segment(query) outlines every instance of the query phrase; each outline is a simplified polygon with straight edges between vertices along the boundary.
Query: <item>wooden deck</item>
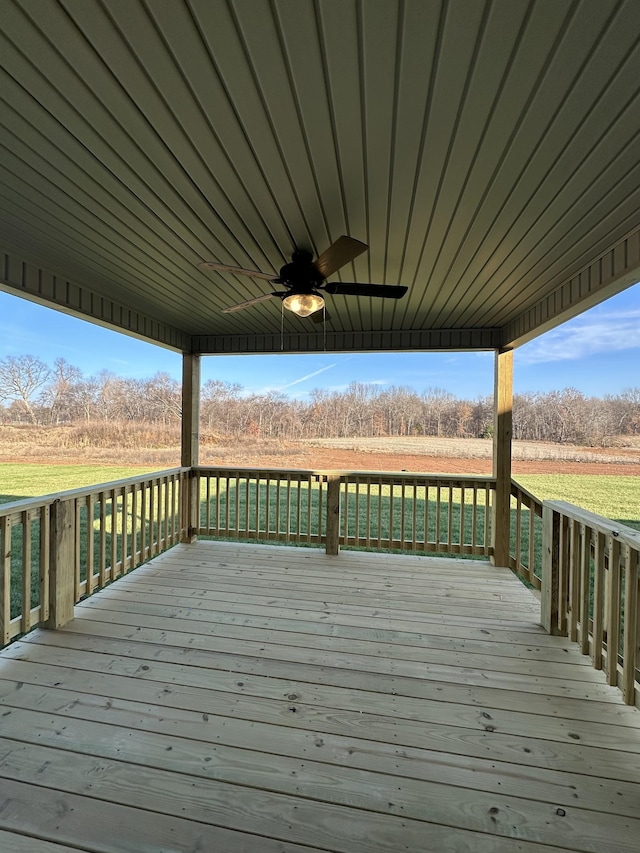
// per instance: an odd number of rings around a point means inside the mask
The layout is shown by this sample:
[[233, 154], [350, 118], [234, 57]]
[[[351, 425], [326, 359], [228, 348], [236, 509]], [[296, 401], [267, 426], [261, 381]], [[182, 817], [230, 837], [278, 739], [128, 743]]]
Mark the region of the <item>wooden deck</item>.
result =
[[37, 630], [0, 655], [0, 850], [18, 853], [68, 853], [72, 851], [304, 853], [333, 850], [348, 853], [555, 851], [637, 852], [640, 846], [640, 717], [568, 641], [547, 636], [538, 625], [538, 602], [511, 573], [476, 562], [347, 552], [333, 558], [313, 549], [200, 542], [171, 550], [78, 606], [74, 621], [57, 633]]

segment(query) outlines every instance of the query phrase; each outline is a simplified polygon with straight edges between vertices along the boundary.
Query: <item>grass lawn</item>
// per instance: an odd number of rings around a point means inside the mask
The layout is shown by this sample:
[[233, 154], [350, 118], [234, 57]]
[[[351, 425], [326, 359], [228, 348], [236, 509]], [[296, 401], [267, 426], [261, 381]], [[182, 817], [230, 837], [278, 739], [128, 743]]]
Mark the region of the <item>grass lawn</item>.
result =
[[[523, 475], [517, 480], [540, 499], [561, 499], [611, 519], [640, 529], [640, 477], [569, 475]], [[25, 498], [34, 498], [75, 488], [83, 488], [151, 472], [145, 467], [21, 464], [1, 463], [0, 468], [0, 503]], [[252, 488], [250, 493], [221, 490], [217, 509], [212, 499], [212, 513], [226, 519], [232, 529], [235, 515], [247, 522], [238, 526], [254, 527], [258, 519], [258, 529], [264, 529], [266, 505], [271, 504], [270, 530], [275, 520], [276, 504], [281, 503], [279, 515], [283, 522], [287, 517], [286, 501], [291, 500], [290, 519], [296, 518], [296, 500], [300, 500], [300, 535], [304, 536], [308, 528], [315, 538], [322, 533], [325, 518], [319, 518], [315, 487], [300, 485], [300, 499], [295, 492], [288, 498], [271, 485], [267, 502], [266, 484], [261, 484], [257, 492]], [[400, 520], [403, 503], [400, 490], [395, 488], [392, 501], [389, 486], [371, 495], [369, 529], [371, 538], [400, 538]], [[22, 533], [19, 525], [12, 529], [11, 561], [14, 578], [12, 585], [12, 616], [20, 612]], [[416, 493], [416, 540], [436, 541], [435, 504], [429, 499], [429, 530], [424, 530], [426, 503], [424, 489]], [[366, 534], [365, 499], [361, 502], [359, 523], [355, 518], [355, 495], [350, 493], [346, 508], [349, 536]], [[38, 602], [38, 534], [35, 525], [32, 531], [32, 607]], [[452, 542], [460, 542], [460, 511], [458, 489], [452, 493]], [[110, 553], [113, 507], [109, 506], [104, 533], [106, 554]], [[447, 539], [447, 505], [445, 495], [440, 518], [440, 542]], [[465, 502], [464, 541], [469, 542], [472, 519], [468, 496]], [[485, 506], [478, 506], [476, 543], [481, 544]], [[525, 509], [521, 544], [525, 558], [528, 544], [528, 522]], [[98, 555], [100, 527], [97, 506], [92, 523]], [[541, 544], [541, 522], [537, 519], [535, 537], [538, 564]], [[407, 494], [407, 521], [409, 534], [413, 507]], [[89, 522], [84, 507], [81, 524], [85, 530]], [[118, 520], [123, 513], [119, 503], [114, 512]], [[201, 505], [203, 523], [206, 504], [204, 499]], [[117, 542], [118, 558], [123, 543]], [[307, 508], [309, 499], [312, 507], [307, 517]], [[155, 533], [150, 527], [149, 537]]]
[[131, 477], [153, 471], [147, 467], [123, 467], [84, 465], [44, 465], [40, 463], [0, 463], [0, 503], [27, 498], [38, 497], [58, 492]]
[[556, 474], [552, 475], [519, 475], [515, 479], [541, 500], [563, 500], [615, 521], [625, 524], [640, 530], [640, 477], [626, 476], [606, 476], [589, 475]]
[[[555, 475], [520, 475], [515, 479], [539, 498], [564, 500], [616, 521], [640, 528], [640, 478], [628, 476], [604, 476], [559, 474]], [[78, 488], [129, 477], [152, 471], [145, 467], [123, 467], [84, 465], [56, 465], [0, 463], [0, 502], [40, 496], [69, 489]]]

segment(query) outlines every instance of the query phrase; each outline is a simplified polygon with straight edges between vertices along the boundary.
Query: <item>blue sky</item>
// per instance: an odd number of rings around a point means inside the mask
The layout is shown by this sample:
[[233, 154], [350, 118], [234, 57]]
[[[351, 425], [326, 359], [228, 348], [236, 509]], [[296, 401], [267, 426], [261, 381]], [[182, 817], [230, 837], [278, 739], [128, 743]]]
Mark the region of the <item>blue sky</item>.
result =
[[[213, 357], [203, 358], [203, 381], [212, 378], [241, 384], [248, 393], [274, 390], [303, 399], [314, 389], [340, 390], [355, 381], [385, 386], [402, 385], [421, 391], [429, 387], [440, 387], [460, 397], [472, 399], [492, 393], [493, 377], [493, 355], [488, 353], [399, 353], [365, 354], [331, 354]], [[514, 390], [521, 393], [574, 387], [588, 395], [616, 394], [630, 387], [640, 387], [640, 288], [639, 284], [518, 349], [515, 354]], [[60, 356], [89, 376], [105, 369], [121, 376], [144, 378], [162, 370], [179, 379], [182, 359], [177, 354], [82, 321], [0, 291], [0, 359], [10, 355], [32, 354], [50, 364]]]

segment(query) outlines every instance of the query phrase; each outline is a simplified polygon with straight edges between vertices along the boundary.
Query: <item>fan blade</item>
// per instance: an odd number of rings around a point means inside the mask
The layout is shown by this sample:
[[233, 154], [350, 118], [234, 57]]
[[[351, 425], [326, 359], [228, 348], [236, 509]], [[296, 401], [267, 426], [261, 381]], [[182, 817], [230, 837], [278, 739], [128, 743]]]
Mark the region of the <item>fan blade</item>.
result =
[[338, 283], [327, 283], [322, 286], [322, 290], [333, 295], [342, 295], [365, 296], [399, 299], [405, 295], [408, 289], [406, 286], [392, 285], [385, 285], [358, 283]]
[[230, 272], [234, 274], [238, 274], [266, 280], [272, 281], [277, 277], [273, 274], [262, 273], [258, 271], [250, 270], [231, 265], [221, 264], [213, 262], [203, 262], [197, 265], [201, 269], [211, 269], [224, 272]]
[[233, 306], [222, 310], [222, 313], [232, 313], [238, 311], [267, 300], [275, 296], [281, 296], [282, 294], [274, 292], [274, 293], [263, 294], [263, 295]]
[[319, 256], [315, 262], [316, 267], [324, 278], [326, 278], [347, 263], [368, 249], [367, 245], [353, 238], [346, 236], [342, 236], [336, 241]]

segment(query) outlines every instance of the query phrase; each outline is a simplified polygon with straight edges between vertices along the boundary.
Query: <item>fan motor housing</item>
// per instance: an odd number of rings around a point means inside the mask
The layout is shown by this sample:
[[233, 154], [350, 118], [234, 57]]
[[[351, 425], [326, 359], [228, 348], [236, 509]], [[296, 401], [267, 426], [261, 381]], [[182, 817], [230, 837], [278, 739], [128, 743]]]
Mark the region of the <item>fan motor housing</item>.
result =
[[279, 274], [279, 278], [283, 284], [294, 288], [317, 287], [322, 283], [323, 277], [321, 273], [313, 262], [313, 257], [311, 253], [303, 250], [296, 250], [292, 256], [292, 261], [281, 268]]

